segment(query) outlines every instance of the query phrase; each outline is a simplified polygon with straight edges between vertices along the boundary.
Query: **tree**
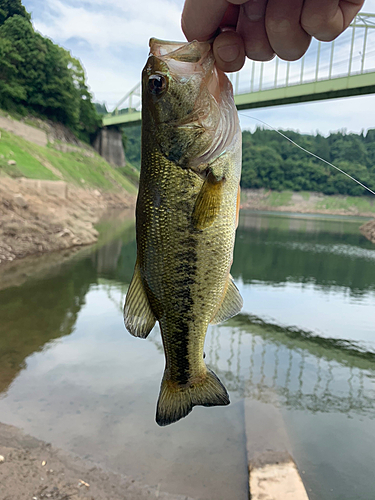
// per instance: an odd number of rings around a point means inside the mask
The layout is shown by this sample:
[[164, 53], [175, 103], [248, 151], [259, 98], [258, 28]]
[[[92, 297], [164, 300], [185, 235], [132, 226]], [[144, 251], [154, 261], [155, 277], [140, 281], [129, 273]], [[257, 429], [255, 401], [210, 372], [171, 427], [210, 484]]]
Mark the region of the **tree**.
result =
[[0, 0], [0, 26], [9, 18], [15, 15], [18, 15], [30, 21], [31, 17], [22, 4], [20, 0]]
[[98, 128], [101, 124], [101, 118], [98, 113], [95, 106], [92, 102], [92, 96], [86, 83], [85, 73], [84, 69], [79, 60], [70, 56], [70, 62], [69, 67], [79, 99], [79, 120], [77, 129], [82, 139], [87, 140], [93, 137]]
[[108, 112], [107, 108], [105, 103], [100, 103], [94, 102], [96, 103], [93, 103], [96, 110], [99, 115], [107, 114]]
[[11, 42], [0, 35], [0, 106], [9, 109], [13, 107], [14, 103], [20, 102], [26, 100], [26, 92], [24, 87], [18, 79], [18, 65], [23, 63], [23, 59], [14, 48]]
[[50, 40], [35, 32], [30, 21], [30, 16], [23, 7], [19, 0], [0, 0], [0, 15], [3, 21], [0, 25], [0, 106], [8, 110], [13, 109], [22, 112], [26, 110], [62, 123], [68, 126], [84, 140], [89, 141], [96, 131], [101, 121], [92, 102], [92, 97], [86, 83], [84, 70], [80, 62], [72, 57], [70, 53]]
[[[343, 174], [323, 163], [319, 159], [311, 157], [273, 131], [258, 129], [253, 133], [247, 131], [243, 131], [243, 164], [241, 185], [246, 188], [269, 188], [279, 190], [283, 189], [320, 191], [326, 194], [334, 194], [361, 195], [365, 193], [364, 189]], [[366, 135], [360, 134], [347, 134], [343, 132], [332, 134], [327, 138], [320, 135], [303, 135], [293, 131], [288, 131], [284, 134], [306, 149], [330, 161], [372, 189], [375, 187], [375, 130], [370, 130]]]

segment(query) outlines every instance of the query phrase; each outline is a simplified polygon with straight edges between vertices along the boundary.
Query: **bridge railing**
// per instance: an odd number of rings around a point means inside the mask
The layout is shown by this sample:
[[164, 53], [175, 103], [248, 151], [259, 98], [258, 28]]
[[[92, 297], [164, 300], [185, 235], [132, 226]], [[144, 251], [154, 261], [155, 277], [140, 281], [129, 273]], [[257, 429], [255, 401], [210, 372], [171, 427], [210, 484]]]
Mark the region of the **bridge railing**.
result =
[[[359, 13], [354, 20], [349, 29], [332, 42], [321, 42], [314, 39], [305, 55], [298, 61], [288, 62], [276, 57], [271, 61], [263, 62], [247, 60], [242, 70], [229, 75], [233, 85], [237, 108], [243, 109], [337, 97], [362, 94], [375, 92], [375, 14]], [[140, 122], [141, 98], [141, 84], [137, 84], [117, 103], [113, 111], [103, 118], [103, 125], [132, 125]]]
[[314, 39], [305, 55], [298, 61], [288, 62], [276, 57], [271, 61], [261, 62], [247, 60], [244, 67], [241, 71], [230, 75], [235, 95], [294, 85], [300, 85], [310, 82], [360, 74], [375, 70], [375, 52], [374, 48], [375, 34], [375, 14], [359, 14], [351, 25], [349, 30], [345, 31], [342, 35], [332, 42], [321, 42]]

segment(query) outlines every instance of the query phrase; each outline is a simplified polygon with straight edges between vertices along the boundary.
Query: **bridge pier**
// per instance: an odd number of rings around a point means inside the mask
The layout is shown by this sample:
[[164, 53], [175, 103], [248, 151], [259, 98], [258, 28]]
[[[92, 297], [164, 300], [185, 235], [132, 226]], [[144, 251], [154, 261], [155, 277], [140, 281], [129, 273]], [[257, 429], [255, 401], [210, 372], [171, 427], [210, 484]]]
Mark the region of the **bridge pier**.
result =
[[93, 146], [100, 155], [105, 158], [107, 162], [115, 166], [122, 167], [126, 165], [125, 154], [122, 141], [122, 135], [120, 130], [114, 127], [103, 127], [98, 133], [94, 141]]

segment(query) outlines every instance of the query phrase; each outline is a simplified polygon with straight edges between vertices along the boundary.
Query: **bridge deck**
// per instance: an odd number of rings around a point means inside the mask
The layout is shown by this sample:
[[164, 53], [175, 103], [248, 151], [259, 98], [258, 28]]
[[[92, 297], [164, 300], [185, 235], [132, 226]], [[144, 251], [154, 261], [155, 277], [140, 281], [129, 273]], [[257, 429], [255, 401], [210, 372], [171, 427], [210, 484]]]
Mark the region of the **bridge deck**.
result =
[[[303, 58], [295, 62], [285, 62], [276, 57], [272, 62], [248, 62], [242, 70], [231, 76], [235, 92], [235, 101], [238, 109], [249, 109], [336, 98], [356, 96], [375, 93], [375, 53], [372, 49], [375, 42], [375, 14], [359, 13], [348, 30], [335, 41], [328, 43], [314, 41]], [[114, 112], [103, 117], [103, 126], [126, 126], [139, 125], [141, 121], [141, 106], [140, 85], [138, 84], [127, 93], [116, 106]], [[119, 111], [121, 105], [124, 109]]]

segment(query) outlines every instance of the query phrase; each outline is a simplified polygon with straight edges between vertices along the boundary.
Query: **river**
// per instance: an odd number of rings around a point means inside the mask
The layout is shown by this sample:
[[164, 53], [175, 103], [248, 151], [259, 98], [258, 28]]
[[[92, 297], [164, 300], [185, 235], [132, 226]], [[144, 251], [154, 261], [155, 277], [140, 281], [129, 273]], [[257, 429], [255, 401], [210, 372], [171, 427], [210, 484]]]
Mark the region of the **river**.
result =
[[134, 338], [123, 327], [122, 306], [132, 273], [136, 254], [134, 221], [102, 223], [101, 239], [96, 247], [84, 249], [72, 256], [64, 255], [56, 264], [56, 257], [44, 257], [44, 268], [28, 277], [18, 270], [17, 284], [0, 290], [0, 421], [20, 427], [30, 434], [117, 472], [132, 476], [150, 485], [159, 485], [161, 491], [188, 495], [200, 500], [246, 500], [248, 493], [244, 398], [278, 407], [290, 440], [291, 450], [311, 500], [367, 500], [374, 498], [375, 448], [375, 247], [358, 232], [364, 219], [290, 214], [254, 213], [242, 211], [237, 235], [232, 273], [244, 299], [242, 314], [219, 326], [210, 327], [206, 340], [206, 361], [229, 389], [231, 406], [208, 408], [196, 407], [188, 417], [166, 428], [159, 428], [154, 421], [155, 407], [164, 366], [164, 359], [159, 330], [156, 326], [146, 341]]

